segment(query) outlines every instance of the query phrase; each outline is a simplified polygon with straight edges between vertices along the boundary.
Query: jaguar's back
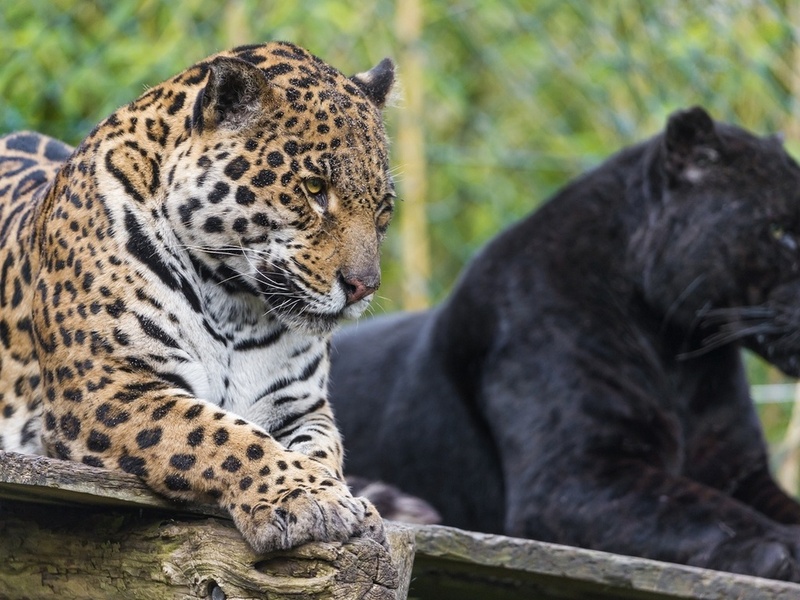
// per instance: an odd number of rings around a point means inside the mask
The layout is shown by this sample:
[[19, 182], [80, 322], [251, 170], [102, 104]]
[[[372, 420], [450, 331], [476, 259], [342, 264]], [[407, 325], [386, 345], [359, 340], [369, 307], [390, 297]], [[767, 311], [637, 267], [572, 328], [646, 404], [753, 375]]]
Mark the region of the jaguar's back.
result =
[[39, 214], [37, 210], [61, 167], [72, 152], [72, 148], [57, 140], [35, 132], [18, 132], [0, 138], [0, 266], [0, 341], [4, 357], [0, 365], [0, 412], [2, 423], [0, 430], [0, 448], [41, 453], [39, 406], [41, 402], [39, 366], [35, 359], [31, 325], [30, 303], [32, 276], [31, 229], [27, 226]]

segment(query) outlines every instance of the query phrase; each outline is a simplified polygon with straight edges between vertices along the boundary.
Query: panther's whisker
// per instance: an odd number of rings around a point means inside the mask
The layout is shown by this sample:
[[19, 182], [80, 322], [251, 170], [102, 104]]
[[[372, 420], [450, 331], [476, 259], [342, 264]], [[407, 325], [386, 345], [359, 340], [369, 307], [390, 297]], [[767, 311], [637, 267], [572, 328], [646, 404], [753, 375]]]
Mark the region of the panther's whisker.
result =
[[779, 329], [774, 324], [768, 323], [759, 323], [759, 324], [743, 327], [736, 327], [734, 326], [722, 329], [704, 338], [700, 348], [678, 354], [679, 359], [684, 360], [704, 355], [712, 351], [742, 339], [762, 334], [772, 334], [779, 333]]

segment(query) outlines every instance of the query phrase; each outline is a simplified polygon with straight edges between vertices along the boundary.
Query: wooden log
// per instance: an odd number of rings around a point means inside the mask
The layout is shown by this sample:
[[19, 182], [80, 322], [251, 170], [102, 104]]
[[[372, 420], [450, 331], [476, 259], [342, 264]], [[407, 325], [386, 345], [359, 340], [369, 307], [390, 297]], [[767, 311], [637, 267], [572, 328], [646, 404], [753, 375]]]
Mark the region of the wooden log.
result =
[[354, 539], [346, 543], [311, 543], [289, 551], [256, 555], [231, 523], [213, 507], [177, 505], [155, 495], [135, 477], [53, 459], [0, 453], [0, 516], [0, 597], [7, 600], [65, 598], [77, 600], [118, 599], [206, 599], [215, 600], [262, 599], [343, 599], [396, 600], [406, 598], [414, 550], [413, 531], [387, 523], [390, 553], [372, 540]]
[[92, 467], [83, 464], [46, 457], [0, 451], [0, 498], [42, 503], [104, 506], [119, 506], [155, 508], [179, 512], [223, 517], [228, 514], [215, 506], [207, 505], [178, 503], [157, 495], [138, 478], [129, 474]]
[[505, 600], [550, 600], [607, 599], [658, 600], [681, 599], [727, 600], [736, 599], [759, 600], [800, 600], [800, 585], [602, 552], [502, 536], [468, 532], [442, 526], [415, 526], [417, 545], [411, 591], [411, 597], [441, 600], [486, 600], [495, 598]]
[[0, 499], [0, 537], [0, 599], [16, 600], [60, 597], [74, 599], [258, 599], [406, 599], [412, 577], [411, 597], [421, 600], [522, 600], [619, 599], [642, 600], [699, 599], [798, 600], [800, 585], [546, 543], [433, 526], [403, 526], [387, 523], [392, 557], [370, 540], [353, 540], [346, 544], [310, 544], [291, 551], [257, 557], [226, 518], [215, 507], [175, 504], [154, 494], [135, 477], [48, 458], [0, 453]]

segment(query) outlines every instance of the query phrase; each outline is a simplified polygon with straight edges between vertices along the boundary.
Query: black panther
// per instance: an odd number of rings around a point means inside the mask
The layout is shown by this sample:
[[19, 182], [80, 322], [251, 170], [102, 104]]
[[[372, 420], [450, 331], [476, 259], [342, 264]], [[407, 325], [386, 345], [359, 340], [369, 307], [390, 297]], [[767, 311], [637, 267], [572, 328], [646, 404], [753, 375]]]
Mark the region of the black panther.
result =
[[769, 472], [766, 444], [749, 392], [740, 349], [748, 348], [793, 377], [800, 373], [800, 169], [777, 137], [758, 137], [738, 127], [716, 122], [700, 107], [671, 114], [663, 133], [622, 151], [569, 184], [535, 212], [496, 237], [467, 266], [448, 299], [430, 311], [389, 316], [354, 325], [335, 338], [331, 383], [336, 415], [346, 437], [348, 472], [386, 481], [432, 502], [448, 525], [766, 577], [800, 582], [800, 505], [780, 489]]

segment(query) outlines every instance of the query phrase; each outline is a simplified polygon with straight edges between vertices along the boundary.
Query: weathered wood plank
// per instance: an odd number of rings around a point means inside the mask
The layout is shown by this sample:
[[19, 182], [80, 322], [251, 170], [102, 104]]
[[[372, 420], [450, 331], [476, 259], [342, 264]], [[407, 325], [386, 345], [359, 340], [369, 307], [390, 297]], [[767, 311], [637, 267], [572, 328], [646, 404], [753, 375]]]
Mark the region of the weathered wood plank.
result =
[[[653, 600], [699, 599], [798, 600], [800, 585], [791, 584], [533, 541], [470, 532], [444, 527], [387, 525], [391, 547], [391, 561], [368, 540], [355, 540], [348, 544], [309, 544], [291, 552], [255, 557], [227, 519], [214, 507], [175, 504], [152, 493], [137, 477], [43, 457], [0, 453], [0, 497], [16, 501], [0, 503], [0, 557], [14, 557], [0, 564], [0, 598], [51, 598], [57, 590], [64, 598], [207, 598], [222, 600], [221, 589], [229, 598], [405, 598], [412, 576], [411, 597], [421, 600], [479, 599], [527, 600], [612, 599]], [[40, 594], [9, 595], [5, 590], [33, 584]], [[39, 507], [19, 501], [51, 502], [64, 507]]]
[[144, 507], [215, 516], [227, 516], [225, 512], [215, 506], [177, 503], [156, 494], [137, 477], [126, 473], [96, 468], [78, 463], [41, 456], [36, 456], [0, 451], [0, 498], [43, 503], [112, 506], [127, 506]]
[[289, 551], [257, 556], [226, 517], [215, 507], [177, 504], [156, 495], [136, 477], [49, 458], [0, 452], [0, 587], [0, 596], [3, 600], [66, 598], [78, 600], [117, 599], [194, 599], [229, 600], [338, 599], [400, 600], [407, 596], [414, 551], [414, 534], [409, 529], [386, 523], [390, 552], [371, 540], [354, 539], [345, 544], [313, 543]]
[[414, 526], [417, 548], [410, 595], [414, 598], [444, 600], [456, 599], [460, 600], [501, 598], [505, 600], [594, 599], [630, 599], [653, 600], [683, 599], [726, 600], [800, 600], [800, 585], [673, 564], [541, 542], [470, 532], [440, 526]]
[[[256, 555], [229, 521], [212, 517], [175, 519], [171, 513], [107, 508], [54, 506], [4, 500], [0, 507], [0, 597], [7, 600], [66, 598], [73, 600], [123, 599], [138, 600], [160, 599], [273, 600], [366, 598], [372, 600], [395, 600], [406, 597], [405, 585], [385, 550], [373, 540], [355, 539], [345, 544], [331, 543], [308, 544], [291, 551]], [[413, 555], [413, 535], [405, 529], [389, 532], [395, 553]]]

